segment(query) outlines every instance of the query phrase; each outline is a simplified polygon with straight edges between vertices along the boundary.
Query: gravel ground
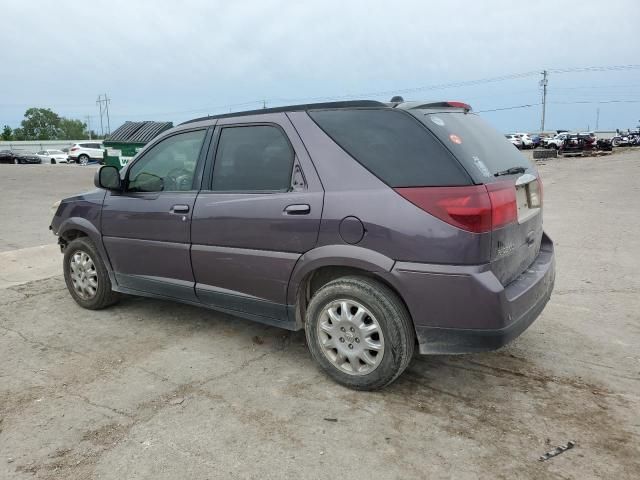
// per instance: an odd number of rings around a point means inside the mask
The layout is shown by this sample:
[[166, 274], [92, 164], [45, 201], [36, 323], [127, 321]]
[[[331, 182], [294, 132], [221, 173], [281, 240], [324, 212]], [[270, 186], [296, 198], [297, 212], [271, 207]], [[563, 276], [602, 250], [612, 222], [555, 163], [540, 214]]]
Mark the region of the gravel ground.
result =
[[[0, 478], [153, 479], [313, 478], [420, 479], [426, 478], [637, 479], [640, 471], [640, 227], [636, 217], [639, 204], [640, 152], [623, 152], [607, 157], [548, 160], [539, 167], [545, 183], [545, 226], [557, 248], [557, 280], [555, 293], [539, 320], [521, 337], [499, 352], [461, 356], [416, 357], [406, 373], [394, 384], [380, 393], [354, 392], [332, 383], [315, 368], [300, 333], [291, 333], [190, 306], [132, 297], [103, 312], [82, 311], [70, 298], [60, 275], [0, 289], [0, 466]], [[9, 250], [54, 242], [47, 230], [49, 205], [63, 194], [89, 189], [93, 168], [0, 166], [1, 221], [0, 249]], [[575, 448], [544, 463], [537, 460], [541, 454], [571, 440], [578, 442]]]

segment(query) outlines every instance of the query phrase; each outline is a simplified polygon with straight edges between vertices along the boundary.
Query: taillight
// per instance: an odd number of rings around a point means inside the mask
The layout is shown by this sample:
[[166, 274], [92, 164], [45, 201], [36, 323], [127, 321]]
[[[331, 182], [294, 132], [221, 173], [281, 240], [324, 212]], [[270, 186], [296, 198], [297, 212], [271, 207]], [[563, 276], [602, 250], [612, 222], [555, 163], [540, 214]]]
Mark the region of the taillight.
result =
[[515, 222], [517, 219], [517, 208], [515, 187], [513, 182], [506, 181], [504, 182], [498, 182], [486, 185], [492, 208], [492, 229], [497, 229], [508, 224]]
[[493, 184], [485, 185], [450, 187], [404, 187], [395, 189], [401, 196], [423, 210], [448, 223], [464, 230], [475, 233], [484, 233], [504, 226], [517, 220], [517, 210], [515, 188], [513, 182], [497, 182]]
[[79, 150], [79, 147], [72, 147], [70, 150], [70, 151], [74, 151]]

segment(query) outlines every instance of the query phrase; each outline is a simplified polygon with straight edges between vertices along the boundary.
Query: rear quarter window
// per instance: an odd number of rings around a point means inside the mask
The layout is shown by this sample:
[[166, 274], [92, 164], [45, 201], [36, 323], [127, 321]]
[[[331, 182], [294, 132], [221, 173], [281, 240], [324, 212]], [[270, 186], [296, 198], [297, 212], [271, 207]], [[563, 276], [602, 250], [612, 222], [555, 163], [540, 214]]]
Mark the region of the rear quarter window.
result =
[[308, 112], [317, 125], [353, 158], [381, 180], [393, 188], [406, 187], [467, 185], [471, 183], [471, 179], [461, 165], [439, 140], [413, 117], [404, 112], [387, 109], [342, 109], [338, 110], [321, 110]]

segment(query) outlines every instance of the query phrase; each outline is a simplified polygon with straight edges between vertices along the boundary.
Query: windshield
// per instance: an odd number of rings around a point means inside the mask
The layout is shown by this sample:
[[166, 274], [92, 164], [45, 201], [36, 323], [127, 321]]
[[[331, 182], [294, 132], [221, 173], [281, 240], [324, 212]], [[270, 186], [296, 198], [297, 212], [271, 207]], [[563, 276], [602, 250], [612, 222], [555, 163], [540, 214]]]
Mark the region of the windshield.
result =
[[493, 180], [496, 173], [515, 167], [533, 168], [529, 160], [516, 149], [513, 144], [476, 114], [460, 112], [435, 112], [428, 110], [408, 110], [414, 115], [443, 142], [465, 167], [476, 183], [486, 183], [489, 179]]

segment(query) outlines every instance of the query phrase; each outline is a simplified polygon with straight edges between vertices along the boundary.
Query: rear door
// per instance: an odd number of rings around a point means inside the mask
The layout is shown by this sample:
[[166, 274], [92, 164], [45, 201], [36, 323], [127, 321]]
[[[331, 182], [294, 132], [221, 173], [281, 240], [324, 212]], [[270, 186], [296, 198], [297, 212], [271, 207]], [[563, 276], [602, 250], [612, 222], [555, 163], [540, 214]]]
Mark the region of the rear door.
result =
[[126, 187], [124, 192], [107, 192], [102, 211], [102, 229], [104, 245], [115, 272], [118, 284], [131, 290], [157, 294], [182, 300], [197, 301], [194, 291], [194, 279], [189, 256], [191, 217], [200, 182], [207, 134], [207, 129], [196, 129], [167, 136], [148, 148], [127, 170], [125, 181]]
[[285, 114], [270, 114], [238, 119], [221, 119], [215, 131], [215, 147], [211, 148], [210, 169], [205, 174], [208, 179], [196, 201], [193, 214], [191, 256], [196, 284], [196, 293], [201, 302], [231, 311], [243, 312], [268, 323], [284, 322], [288, 320], [286, 297], [289, 278], [299, 257], [316, 245], [322, 210], [324, 192], [307, 152]]

